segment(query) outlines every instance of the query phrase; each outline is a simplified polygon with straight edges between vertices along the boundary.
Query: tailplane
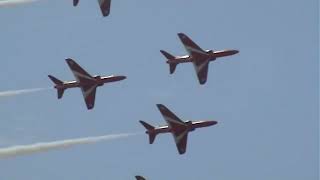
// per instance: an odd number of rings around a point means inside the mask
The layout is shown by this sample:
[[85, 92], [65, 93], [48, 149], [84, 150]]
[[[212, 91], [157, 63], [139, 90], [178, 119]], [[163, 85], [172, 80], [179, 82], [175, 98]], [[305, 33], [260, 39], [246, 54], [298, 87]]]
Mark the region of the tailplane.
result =
[[[58, 79], [51, 75], [48, 75], [48, 76], [55, 85], [61, 85], [64, 83], [62, 81]], [[64, 93], [65, 89], [63, 88], [55, 88], [57, 89], [58, 99], [61, 99]]]
[[175, 57], [167, 52], [163, 50], [160, 50], [160, 51], [168, 60], [172, 60], [176, 58]]
[[168, 59], [168, 63], [170, 68], [170, 74], [173, 74], [176, 68], [177, 64], [178, 63], [173, 63], [169, 61], [172, 60], [176, 59], [176, 57], [167, 52], [163, 50], [160, 50], [161, 53]]
[[152, 144], [153, 144], [153, 143], [155, 139], [157, 134], [156, 133], [155, 134], [153, 130], [155, 129], [154, 126], [151, 125], [143, 121], [140, 121], [140, 122], [147, 130], [146, 132], [149, 136], [149, 143]]
[[54, 84], [58, 85], [62, 85], [64, 83], [62, 81], [58, 79], [51, 75], [48, 75], [48, 76]]

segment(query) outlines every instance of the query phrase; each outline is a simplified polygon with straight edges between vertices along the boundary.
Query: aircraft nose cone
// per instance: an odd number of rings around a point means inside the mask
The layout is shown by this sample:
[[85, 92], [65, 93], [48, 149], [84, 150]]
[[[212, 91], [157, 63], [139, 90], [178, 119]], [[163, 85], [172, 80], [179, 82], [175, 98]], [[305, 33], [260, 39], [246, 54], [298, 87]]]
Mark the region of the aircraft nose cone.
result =
[[219, 122], [216, 121], [210, 121], [208, 122], [210, 126], [215, 125]]
[[233, 54], [238, 54], [239, 52], [239, 50], [233, 50]]
[[126, 76], [119, 76], [119, 79], [122, 80], [126, 79]]

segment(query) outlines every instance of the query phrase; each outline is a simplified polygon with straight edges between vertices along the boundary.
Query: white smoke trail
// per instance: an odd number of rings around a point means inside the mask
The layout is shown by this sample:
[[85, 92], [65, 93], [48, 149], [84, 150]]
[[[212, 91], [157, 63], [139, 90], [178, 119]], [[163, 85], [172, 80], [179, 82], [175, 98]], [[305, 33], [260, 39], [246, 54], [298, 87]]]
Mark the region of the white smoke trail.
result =
[[31, 154], [44, 152], [52, 150], [68, 148], [68, 147], [72, 147], [76, 145], [87, 144], [96, 143], [96, 142], [113, 140], [117, 139], [124, 138], [135, 135], [138, 133], [132, 134], [126, 133], [128, 134], [117, 134], [100, 136], [72, 139], [63, 140], [50, 142], [37, 143], [28, 145], [21, 145], [4, 148], [0, 148], [0, 158], [7, 158], [14, 157], [22, 155], [26, 155]]
[[17, 5], [30, 3], [38, 1], [39, 0], [0, 0], [0, 7], [6, 7], [15, 6]]
[[31, 93], [42, 91], [51, 89], [53, 88], [33, 88], [35, 89], [30, 89], [14, 90], [0, 92], [0, 97], [5, 97], [14, 96], [22, 94], [26, 94]]

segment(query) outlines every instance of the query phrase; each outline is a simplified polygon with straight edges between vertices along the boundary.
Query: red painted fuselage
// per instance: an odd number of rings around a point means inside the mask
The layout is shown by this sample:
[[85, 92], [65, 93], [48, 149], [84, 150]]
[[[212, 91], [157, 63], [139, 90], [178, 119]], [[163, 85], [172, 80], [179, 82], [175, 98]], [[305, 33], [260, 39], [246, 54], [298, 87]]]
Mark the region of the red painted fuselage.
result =
[[[178, 126], [176, 129], [170, 127], [166, 125], [167, 126], [163, 126], [157, 127], [153, 129], [148, 129], [146, 132], [146, 134], [155, 134], [155, 135], [164, 133], [168, 133], [184, 131], [186, 129], [181, 127], [181, 129], [180, 130]], [[193, 121], [188, 121], [185, 123], [189, 126], [185, 127], [187, 128], [189, 132], [192, 131], [193, 131], [198, 128], [201, 128], [215, 125], [216, 123], [217, 125], [217, 121], [197, 121], [191, 122]]]
[[64, 82], [61, 84], [56, 84], [54, 87], [54, 88], [59, 89], [64, 89], [80, 87], [91, 85], [101, 86], [105, 84], [106, 83], [114, 82], [119, 81], [126, 79], [126, 77], [124, 76], [116, 76], [113, 75], [109, 76], [102, 77], [98, 76], [94, 76], [95, 81], [85, 82], [87, 83], [82, 83], [75, 81], [68, 81]]
[[190, 55], [180, 56], [175, 57], [174, 59], [170, 59], [166, 61], [166, 63], [171, 64], [175, 64], [186, 63], [198, 61], [206, 61], [204, 60], [212, 61], [216, 60], [216, 59], [221, 57], [230, 56], [239, 53], [239, 51], [237, 50], [227, 50], [217, 51], [207, 50], [205, 55], [194, 57]]

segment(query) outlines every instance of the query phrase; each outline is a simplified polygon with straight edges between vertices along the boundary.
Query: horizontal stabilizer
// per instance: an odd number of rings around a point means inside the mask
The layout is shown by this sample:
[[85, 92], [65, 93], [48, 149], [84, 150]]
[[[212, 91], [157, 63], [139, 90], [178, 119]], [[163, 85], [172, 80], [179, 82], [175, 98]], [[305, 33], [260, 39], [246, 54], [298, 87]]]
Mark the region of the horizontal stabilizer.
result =
[[163, 50], [160, 50], [161, 53], [169, 60], [175, 59], [175, 57], [167, 52]]
[[151, 125], [143, 121], [138, 121], [147, 129], [146, 133], [149, 135], [149, 143], [152, 144], [153, 144], [153, 143], [155, 139], [157, 134], [152, 131], [155, 129], [152, 125]]
[[[62, 85], [64, 83], [62, 81], [58, 79], [51, 75], [48, 75], [48, 76], [54, 84], [58, 85]], [[54, 87], [58, 89], [57, 90], [58, 99], [61, 99], [64, 93], [65, 89], [64, 88]]]
[[55, 83], [53, 84], [60, 85], [64, 83], [60, 80], [51, 75], [48, 75], [48, 76], [51, 80], [51, 81]]
[[177, 63], [170, 62], [170, 60], [172, 60], [176, 59], [176, 57], [167, 52], [163, 50], [160, 50], [161, 53], [168, 59], [167, 63], [169, 63], [170, 70], [170, 74], [173, 74], [175, 71], [177, 64]]
[[138, 121], [148, 130], [152, 130], [155, 128], [153, 126], [143, 121]]

